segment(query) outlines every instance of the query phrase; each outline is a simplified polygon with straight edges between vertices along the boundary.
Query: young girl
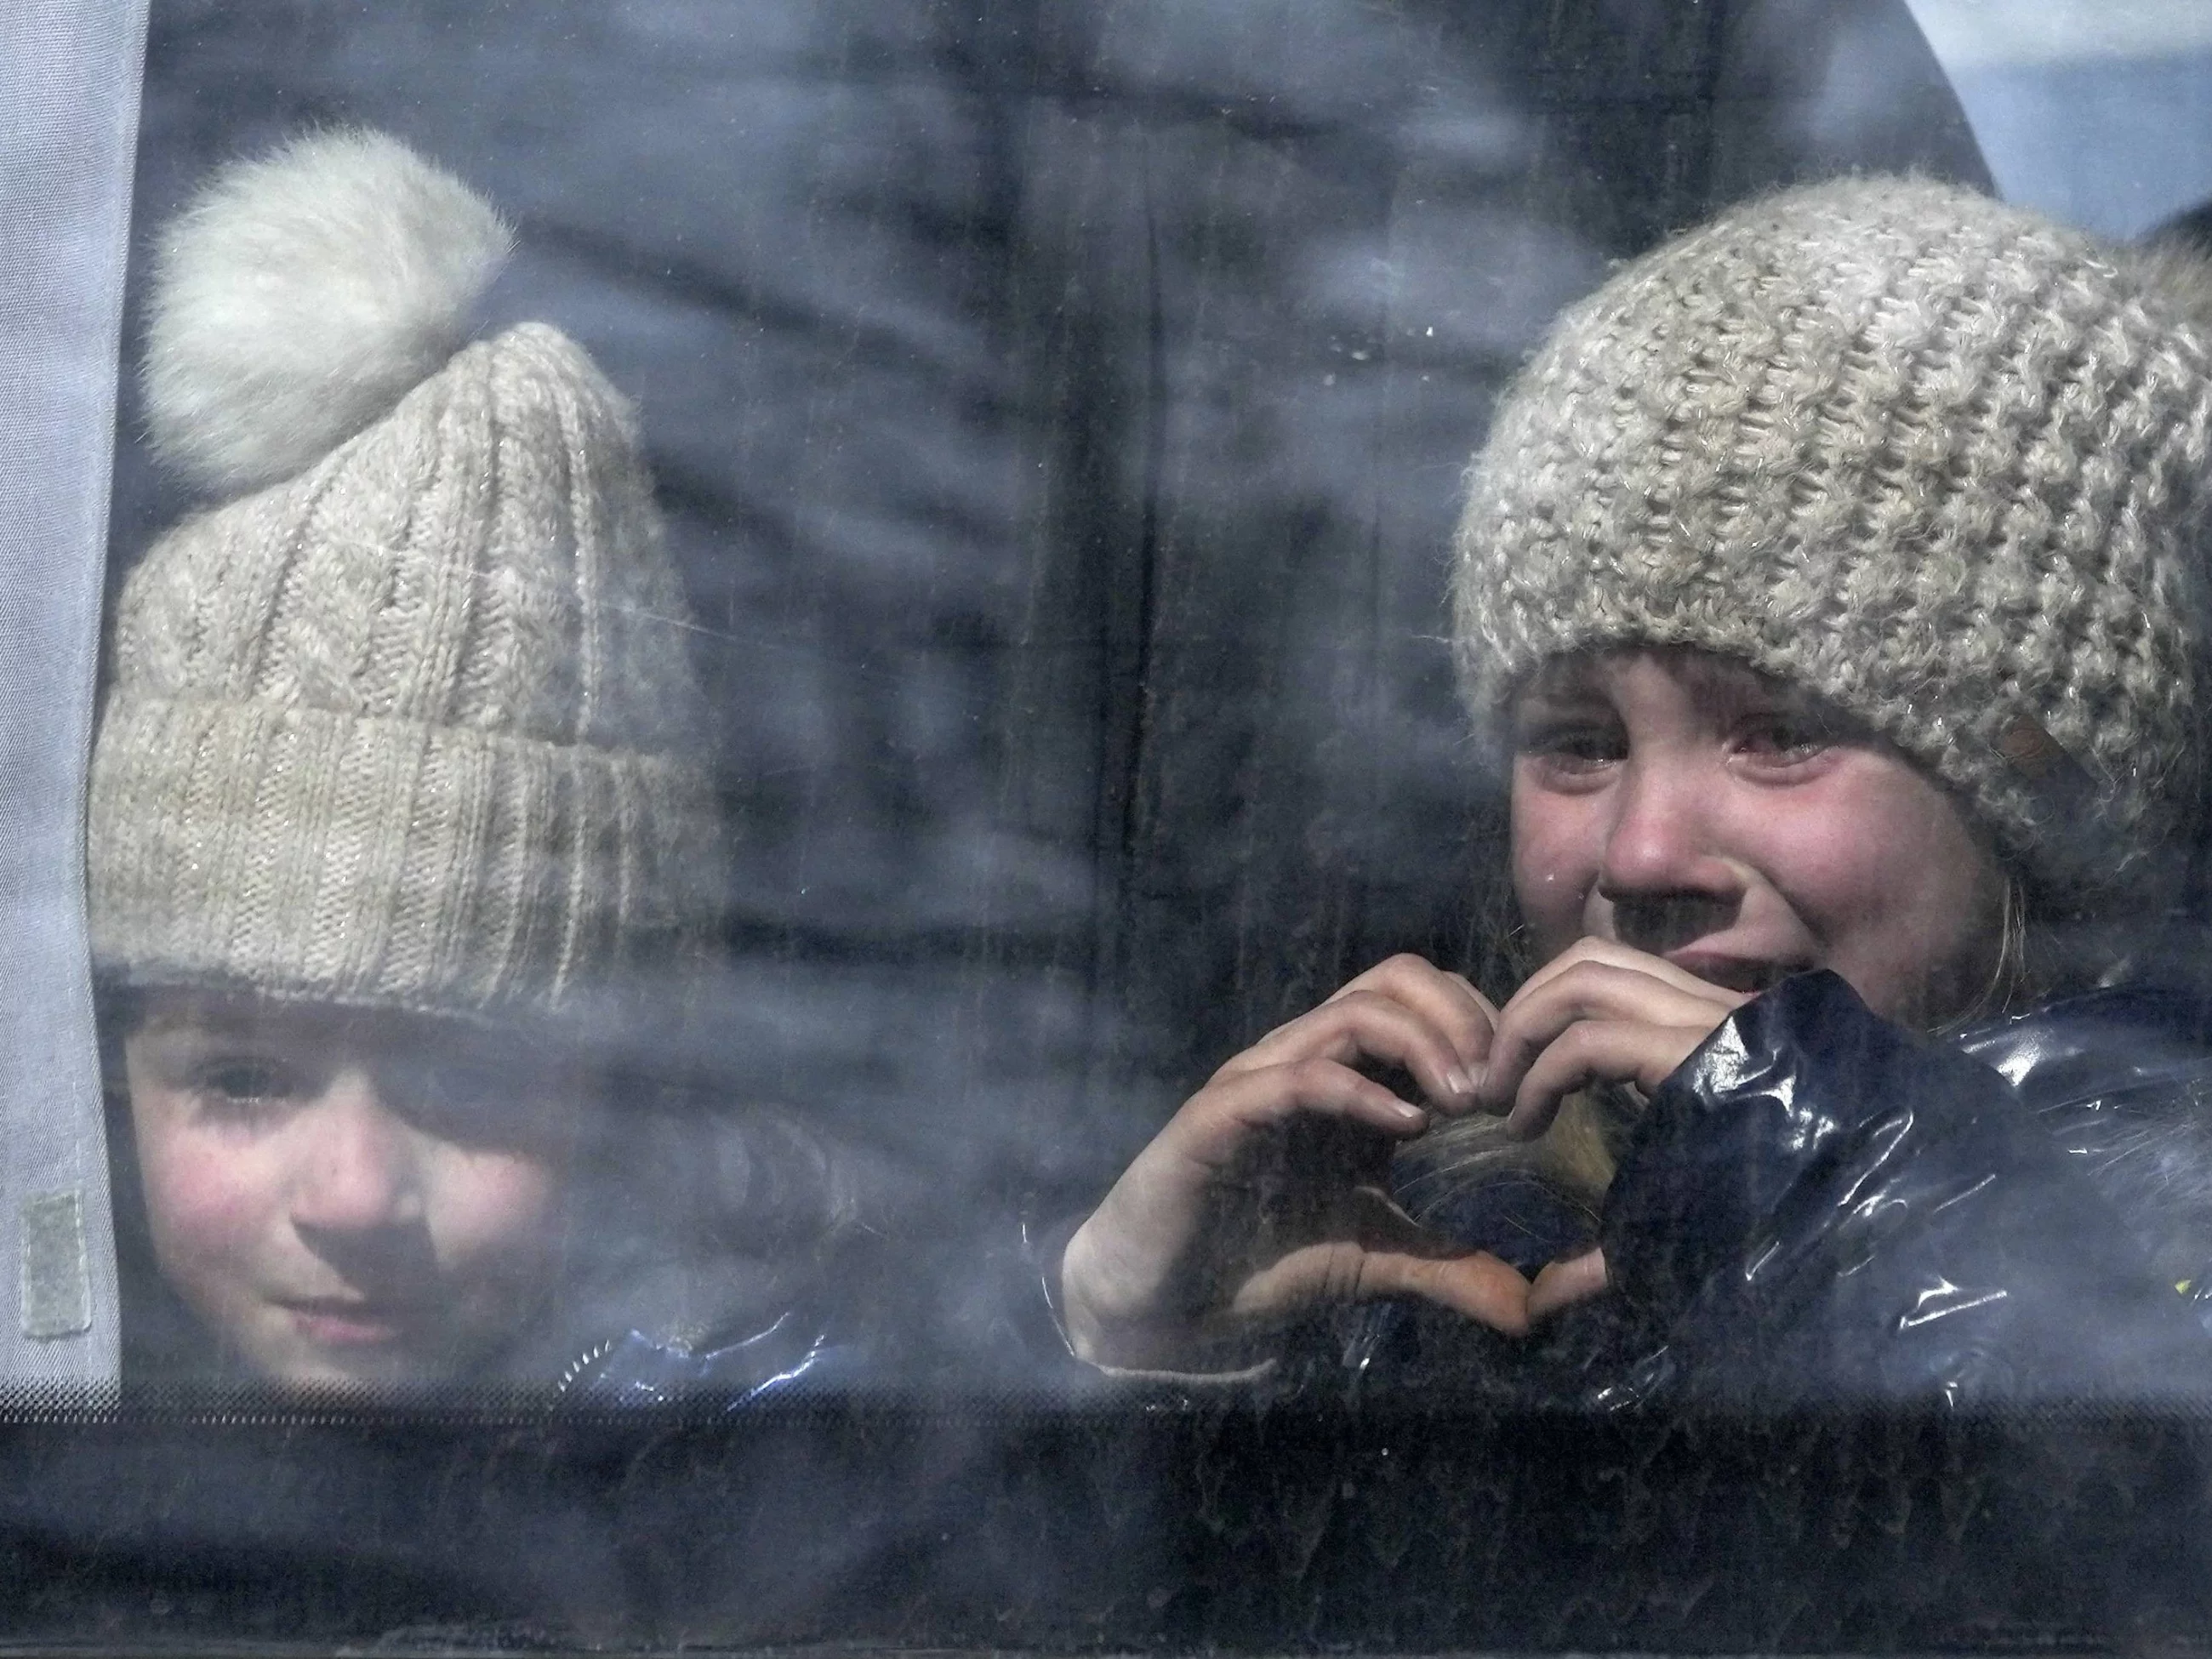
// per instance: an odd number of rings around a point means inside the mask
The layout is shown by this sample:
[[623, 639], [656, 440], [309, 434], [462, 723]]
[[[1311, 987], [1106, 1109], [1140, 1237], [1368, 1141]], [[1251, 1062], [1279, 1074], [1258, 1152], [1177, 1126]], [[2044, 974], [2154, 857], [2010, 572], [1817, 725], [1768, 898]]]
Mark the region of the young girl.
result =
[[2212, 1349], [2183, 1299], [2212, 1267], [2212, 1191], [2196, 1109], [2207, 1076], [2195, 1003], [2124, 990], [2179, 897], [2198, 817], [2212, 362], [2175, 273], [1953, 187], [1869, 178], [1802, 189], [1734, 212], [1630, 265], [1565, 318], [1507, 397], [1473, 473], [1454, 568], [1456, 659], [1480, 738], [1511, 767], [1510, 884], [1531, 973], [1500, 1006], [1459, 975], [1395, 957], [1231, 1060], [1167, 1125], [1066, 1244], [1056, 1284], [1068, 1343], [1097, 1365], [1193, 1374], [1269, 1364], [1322, 1311], [1382, 1299], [1446, 1312], [1336, 1331], [1339, 1358], [1419, 1358], [1587, 1401], [1688, 1394], [1763, 1400], [2161, 1391], [2212, 1384]]
[[[631, 411], [581, 349], [541, 323], [466, 344], [466, 323], [507, 253], [510, 233], [489, 206], [388, 137], [337, 131], [224, 171], [163, 240], [152, 305], [145, 387], [155, 447], [214, 501], [166, 534], [131, 574], [118, 606], [92, 774], [88, 836], [91, 920], [125, 1171], [144, 1197], [137, 1240], [152, 1270], [126, 1289], [126, 1367], [140, 1379], [187, 1375], [346, 1389], [492, 1379], [553, 1385], [629, 1345], [661, 1346], [687, 1379], [714, 1380], [696, 1352], [748, 1336], [720, 1380], [739, 1383], [804, 1368], [816, 1333], [785, 1304], [772, 1245], [685, 1260], [687, 1212], [711, 1231], [772, 1213], [746, 1125], [656, 1114], [615, 1080], [613, 1057], [677, 1030], [717, 916], [720, 834], [678, 579], [665, 551]], [[733, 1191], [694, 1193], [702, 1169], [731, 1176]], [[654, 1166], [667, 1131], [692, 1138]]]

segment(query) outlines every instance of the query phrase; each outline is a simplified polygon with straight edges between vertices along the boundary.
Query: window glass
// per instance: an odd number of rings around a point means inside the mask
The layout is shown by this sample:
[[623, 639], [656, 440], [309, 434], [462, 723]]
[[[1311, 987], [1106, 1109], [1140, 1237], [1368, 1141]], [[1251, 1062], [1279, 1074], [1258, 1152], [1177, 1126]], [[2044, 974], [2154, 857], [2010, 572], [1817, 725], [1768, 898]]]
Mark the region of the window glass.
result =
[[837, 1641], [951, 1647], [1890, 1646], [2179, 1638], [2199, 1628], [2197, 1407], [2212, 1372], [2202, 867], [2212, 167], [2202, 131], [2212, 37], [2190, 7], [1906, 0], [994, 6], [163, 3], [113, 28], [33, 21], [136, 143], [34, 121], [0, 189], [46, 206], [26, 318], [98, 365], [100, 404], [53, 398], [0, 458], [43, 489], [21, 686], [1, 676], [41, 992], [9, 1026], [15, 1237], [11, 1547], [51, 1571], [21, 1638], [643, 1647]]

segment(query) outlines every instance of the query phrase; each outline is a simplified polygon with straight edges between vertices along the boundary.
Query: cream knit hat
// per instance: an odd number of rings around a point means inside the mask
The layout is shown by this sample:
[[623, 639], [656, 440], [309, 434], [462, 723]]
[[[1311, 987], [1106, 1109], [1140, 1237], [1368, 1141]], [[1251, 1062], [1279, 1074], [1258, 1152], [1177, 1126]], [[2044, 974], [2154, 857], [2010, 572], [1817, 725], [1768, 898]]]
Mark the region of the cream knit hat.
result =
[[324, 134], [221, 175], [161, 247], [146, 380], [156, 447], [232, 499], [182, 523], [153, 546], [123, 591], [90, 782], [90, 912], [96, 965], [128, 982], [209, 984], [271, 995], [469, 1016], [618, 1015], [685, 976], [717, 920], [719, 833], [712, 787], [696, 760], [703, 712], [686, 659], [688, 624], [629, 408], [580, 349], [552, 328], [531, 323], [457, 351], [465, 317], [505, 258], [509, 234], [489, 208], [387, 137]]
[[1455, 653], [1477, 725], [1497, 741], [1513, 693], [1555, 655], [1637, 641], [1701, 647], [1816, 691], [1877, 729], [1958, 790], [2039, 890], [2074, 900], [2127, 890], [2189, 824], [2202, 764], [2203, 576], [2212, 416], [2208, 337], [2149, 263], [1967, 191], [1922, 179], [1856, 179], [1798, 190], [1740, 209], [1633, 263], [1565, 316], [1506, 397], [1474, 469], [1454, 557]]

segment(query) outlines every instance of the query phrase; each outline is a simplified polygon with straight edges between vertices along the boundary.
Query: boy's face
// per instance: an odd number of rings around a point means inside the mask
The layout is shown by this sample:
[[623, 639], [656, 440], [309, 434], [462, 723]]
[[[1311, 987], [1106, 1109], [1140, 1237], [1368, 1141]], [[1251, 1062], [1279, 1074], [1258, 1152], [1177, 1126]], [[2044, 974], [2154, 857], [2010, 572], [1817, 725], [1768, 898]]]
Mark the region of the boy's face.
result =
[[346, 1387], [415, 1384], [459, 1375], [513, 1334], [542, 1302], [557, 1263], [568, 1177], [589, 1085], [579, 1069], [513, 1041], [409, 1016], [180, 993], [155, 993], [124, 1049], [132, 1117], [154, 1248], [165, 1278], [222, 1340], [273, 1379], [290, 1384]]
[[1516, 896], [1534, 943], [1547, 960], [1585, 935], [1615, 940], [1737, 991], [1756, 991], [1791, 972], [1820, 966], [1838, 971], [1877, 1012], [1916, 1024], [1935, 1020], [1972, 1004], [1991, 981], [1998, 957], [2004, 881], [1992, 855], [1951, 798], [1902, 755], [1821, 704], [1734, 663], [1693, 649], [1648, 649], [1561, 660], [1538, 678], [1516, 706], [1520, 732], [1513, 778], [1513, 859]]

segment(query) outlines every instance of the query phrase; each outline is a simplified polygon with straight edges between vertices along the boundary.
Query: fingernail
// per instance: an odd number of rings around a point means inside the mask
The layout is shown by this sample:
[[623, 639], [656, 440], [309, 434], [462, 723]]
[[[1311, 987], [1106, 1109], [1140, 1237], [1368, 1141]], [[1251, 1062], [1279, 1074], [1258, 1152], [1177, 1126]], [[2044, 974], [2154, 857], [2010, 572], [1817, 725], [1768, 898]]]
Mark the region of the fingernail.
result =
[[1411, 1122], [1426, 1122], [1428, 1114], [1419, 1107], [1403, 1101], [1394, 1101], [1392, 1104], [1396, 1112], [1406, 1121]]
[[1445, 1081], [1452, 1092], [1462, 1097], [1470, 1097], [1474, 1094], [1475, 1087], [1474, 1079], [1465, 1070], [1455, 1067], [1446, 1073]]

